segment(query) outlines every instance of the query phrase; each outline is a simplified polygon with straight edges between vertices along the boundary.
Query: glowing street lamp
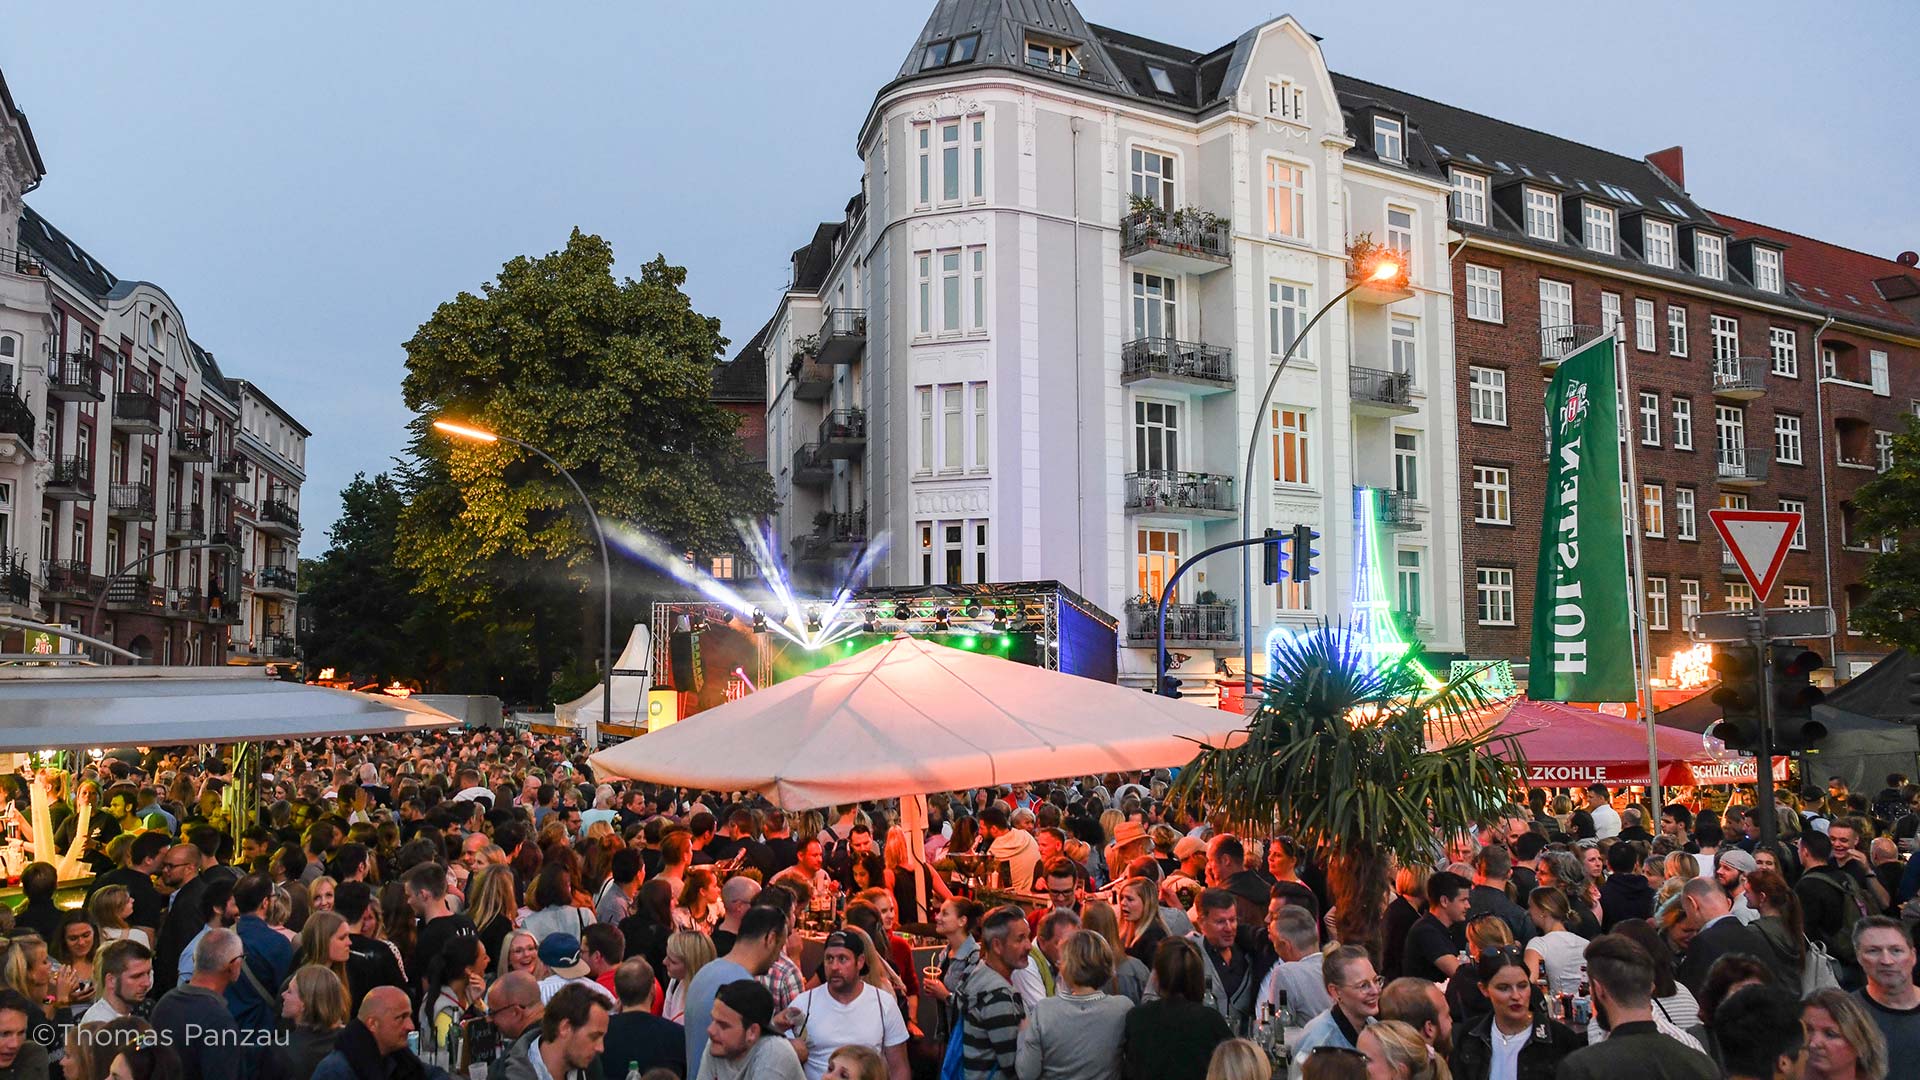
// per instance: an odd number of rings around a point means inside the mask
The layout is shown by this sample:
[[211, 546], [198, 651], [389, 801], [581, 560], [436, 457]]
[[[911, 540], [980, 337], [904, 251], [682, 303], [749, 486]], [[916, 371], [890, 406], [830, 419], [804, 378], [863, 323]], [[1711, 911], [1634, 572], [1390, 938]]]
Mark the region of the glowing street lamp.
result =
[[598, 543], [603, 571], [602, 711], [598, 721], [590, 715], [585, 718], [585, 740], [589, 750], [598, 748], [601, 724], [611, 724], [611, 678], [613, 659], [611, 625], [611, 575], [607, 541], [598, 514], [582, 488], [568, 471], [543, 450], [526, 442], [483, 429], [445, 420], [433, 420], [431, 427], [449, 436], [485, 443], [505, 442], [534, 454], [555, 470], [568, 484], [584, 506]]

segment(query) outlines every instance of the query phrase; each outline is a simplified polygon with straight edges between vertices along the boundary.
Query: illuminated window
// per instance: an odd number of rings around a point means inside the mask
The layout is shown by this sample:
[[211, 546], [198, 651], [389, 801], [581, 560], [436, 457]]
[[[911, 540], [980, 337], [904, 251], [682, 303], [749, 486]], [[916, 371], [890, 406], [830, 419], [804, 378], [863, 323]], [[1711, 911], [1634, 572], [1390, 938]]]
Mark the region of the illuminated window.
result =
[[1275, 407], [1271, 412], [1271, 435], [1275, 482], [1293, 486], [1311, 486], [1309, 413], [1305, 410]]

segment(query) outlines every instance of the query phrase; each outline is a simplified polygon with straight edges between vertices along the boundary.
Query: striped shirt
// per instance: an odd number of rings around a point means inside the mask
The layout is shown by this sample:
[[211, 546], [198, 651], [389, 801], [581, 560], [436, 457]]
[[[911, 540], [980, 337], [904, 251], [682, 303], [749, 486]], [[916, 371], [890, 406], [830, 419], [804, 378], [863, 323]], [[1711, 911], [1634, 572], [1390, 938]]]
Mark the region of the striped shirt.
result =
[[986, 962], [974, 964], [963, 987], [962, 1069], [964, 1080], [988, 1080], [996, 1076], [1009, 1077], [1014, 1075], [1020, 1026], [1025, 1016], [1025, 1006], [1019, 993]]

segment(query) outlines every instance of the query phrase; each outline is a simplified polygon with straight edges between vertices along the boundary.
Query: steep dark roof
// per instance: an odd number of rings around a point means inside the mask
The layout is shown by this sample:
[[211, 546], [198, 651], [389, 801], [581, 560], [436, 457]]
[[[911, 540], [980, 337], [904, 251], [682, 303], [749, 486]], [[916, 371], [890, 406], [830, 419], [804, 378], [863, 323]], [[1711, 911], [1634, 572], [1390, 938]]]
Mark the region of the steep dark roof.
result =
[[118, 282], [118, 278], [30, 207], [23, 204], [19, 225], [19, 242], [67, 279], [97, 297], [104, 298]]
[[189, 338], [188, 344], [192, 351], [201, 370], [203, 385], [213, 390], [237, 406], [239, 401], [238, 389], [224, 376], [213, 353]]
[[[1676, 239], [1679, 267], [1672, 269], [1647, 264], [1622, 230], [1615, 256], [1588, 250], [1563, 228], [1563, 243], [1536, 239], [1493, 197], [1502, 187], [1515, 182], [1536, 182], [1569, 198], [1588, 197], [1614, 205], [1621, 215], [1639, 211], [1682, 226], [1694, 225], [1722, 235], [1729, 231], [1644, 159], [1625, 156], [1347, 75], [1331, 73], [1343, 107], [1357, 121], [1379, 107], [1405, 115], [1415, 167], [1443, 175], [1448, 164], [1489, 175], [1488, 223], [1484, 226], [1453, 222], [1456, 229], [1547, 252], [1577, 255], [1582, 261], [1696, 285], [1768, 303], [1799, 306], [1793, 296], [1758, 290], [1741, 273], [1729, 251], [1725, 280], [1704, 278], [1690, 271], [1692, 253]], [[1353, 155], [1372, 157], [1371, 127], [1348, 132], [1357, 140]], [[1422, 144], [1432, 162], [1417, 160]]]
[[[1232, 47], [1232, 42], [1210, 54], [1201, 54], [1115, 29], [1090, 24], [1089, 29], [1102, 44], [1113, 66], [1135, 96], [1196, 110], [1216, 98]], [[1155, 67], [1164, 71], [1175, 93], [1169, 94], [1158, 89], [1150, 70]]]
[[827, 222], [819, 225], [809, 244], [794, 251], [792, 258], [793, 272], [792, 289], [796, 291], [816, 291], [824, 284], [833, 264], [836, 240], [845, 226], [843, 222]]
[[1889, 301], [1920, 295], [1920, 271], [1899, 262], [1716, 212], [1714, 216], [1738, 238], [1755, 238], [1775, 243], [1787, 249], [1782, 262], [1787, 286], [1798, 298], [1842, 320], [1872, 323], [1910, 335], [1920, 330], [1920, 322]]
[[742, 347], [732, 360], [716, 364], [713, 370], [711, 399], [720, 402], [756, 402], [764, 404], [766, 395], [766, 361], [765, 348], [775, 320], [769, 319]]
[[25, 188], [30, 191], [47, 172], [45, 164], [25, 113], [17, 105], [10, 92], [2, 72], [0, 75], [0, 107], [18, 124], [37, 175], [28, 178]]

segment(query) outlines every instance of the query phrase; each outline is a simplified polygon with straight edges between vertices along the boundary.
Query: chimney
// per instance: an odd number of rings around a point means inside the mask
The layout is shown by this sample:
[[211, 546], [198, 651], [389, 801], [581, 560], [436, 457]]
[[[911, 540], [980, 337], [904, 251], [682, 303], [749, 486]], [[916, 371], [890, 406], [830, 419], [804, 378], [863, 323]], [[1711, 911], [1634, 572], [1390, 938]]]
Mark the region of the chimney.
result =
[[1684, 175], [1684, 154], [1683, 147], [1677, 145], [1648, 155], [1646, 161], [1665, 176], [1684, 193], [1686, 189]]

